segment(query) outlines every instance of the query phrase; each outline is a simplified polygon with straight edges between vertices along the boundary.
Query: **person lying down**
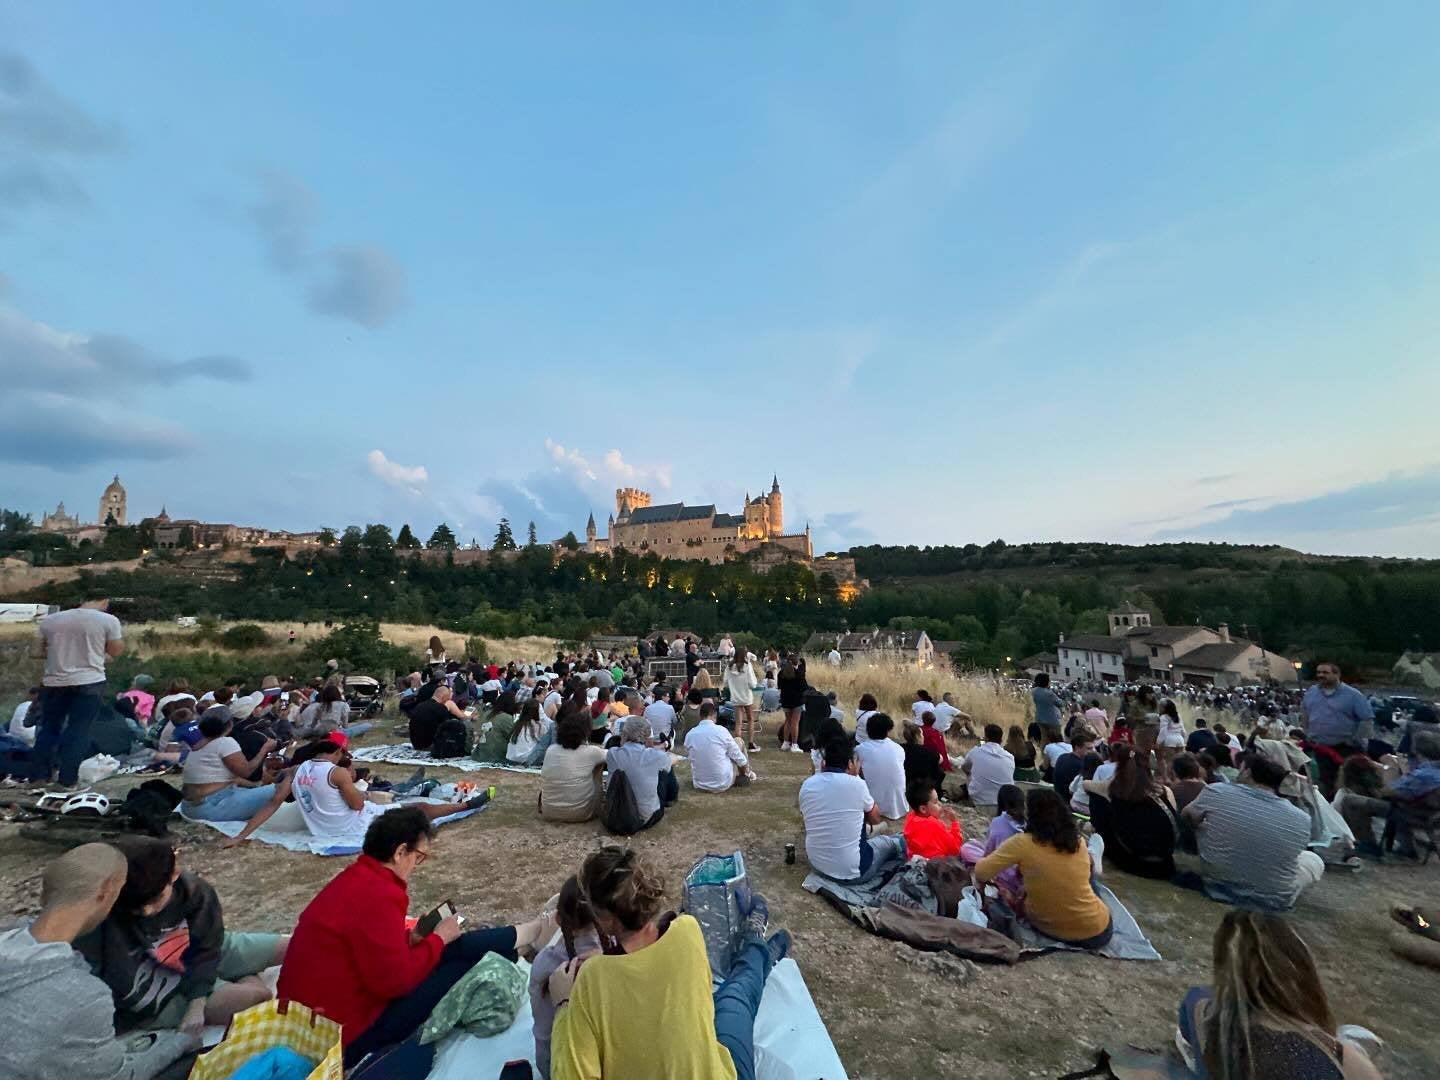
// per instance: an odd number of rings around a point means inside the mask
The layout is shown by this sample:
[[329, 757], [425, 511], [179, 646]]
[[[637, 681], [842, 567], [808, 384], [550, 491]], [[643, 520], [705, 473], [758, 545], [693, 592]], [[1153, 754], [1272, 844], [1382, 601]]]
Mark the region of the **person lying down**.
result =
[[[291, 795], [310, 833], [318, 838], [342, 840], [362, 838], [372, 821], [401, 804], [372, 802], [356, 785], [353, 771], [341, 763], [347, 751], [336, 742], [324, 738], [301, 748], [296, 755], [297, 761], [277, 783], [274, 797], [246, 823], [242, 831], [221, 846], [232, 847], [247, 840], [277, 812]], [[491, 788], [463, 802], [438, 804], [410, 803], [431, 821], [486, 805], [495, 790]]]

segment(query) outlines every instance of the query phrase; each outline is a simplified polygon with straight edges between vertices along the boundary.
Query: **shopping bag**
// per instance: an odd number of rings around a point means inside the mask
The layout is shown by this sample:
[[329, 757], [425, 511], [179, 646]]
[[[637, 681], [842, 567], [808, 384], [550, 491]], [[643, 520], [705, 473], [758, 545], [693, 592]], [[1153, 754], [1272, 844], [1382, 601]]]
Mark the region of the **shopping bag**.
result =
[[97, 754], [82, 761], [78, 768], [78, 779], [81, 784], [87, 786], [95, 784], [116, 774], [120, 767], [119, 761], [110, 754]]
[[254, 1056], [275, 1047], [287, 1047], [316, 1063], [307, 1080], [343, 1080], [342, 1030], [340, 1025], [298, 1003], [272, 1000], [252, 1007], [234, 1016], [221, 1043], [198, 1058], [189, 1075], [190, 1080], [225, 1080]]
[[720, 980], [727, 976], [736, 953], [740, 947], [751, 900], [750, 889], [742, 852], [736, 851], [730, 855], [707, 854], [696, 862], [686, 876], [683, 889], [682, 910], [696, 918], [702, 931], [713, 979]]

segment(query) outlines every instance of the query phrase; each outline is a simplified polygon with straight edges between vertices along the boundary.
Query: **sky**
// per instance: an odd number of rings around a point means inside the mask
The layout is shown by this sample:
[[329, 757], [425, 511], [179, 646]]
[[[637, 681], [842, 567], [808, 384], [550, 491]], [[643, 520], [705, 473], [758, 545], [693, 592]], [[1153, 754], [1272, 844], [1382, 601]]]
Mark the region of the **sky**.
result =
[[60, 500], [90, 519], [112, 474], [127, 485], [130, 510], [299, 530], [376, 521], [426, 534], [440, 521], [487, 545], [500, 515], [549, 539], [609, 515], [617, 485], [732, 512], [779, 475], [789, 531], [811, 525], [817, 548], [1063, 540], [1272, 542], [1317, 552], [1440, 557], [1440, 87], [1434, 73], [1440, 6], [1250, 3], [1196, 5], [692, 4], [555, 5], [299, 3], [105, 5], [0, 1], [0, 505], [38, 514]]

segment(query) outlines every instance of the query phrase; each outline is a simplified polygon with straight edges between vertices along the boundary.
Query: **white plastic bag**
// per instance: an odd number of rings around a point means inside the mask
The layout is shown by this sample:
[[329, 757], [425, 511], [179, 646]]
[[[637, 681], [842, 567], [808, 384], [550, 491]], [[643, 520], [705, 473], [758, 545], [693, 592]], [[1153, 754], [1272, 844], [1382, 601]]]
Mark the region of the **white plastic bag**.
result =
[[78, 768], [78, 779], [81, 784], [92, 785], [117, 773], [120, 766], [118, 760], [107, 754], [98, 754], [83, 761]]
[[983, 910], [981, 899], [976, 890], [973, 886], [965, 886], [962, 890], [962, 897], [957, 907], [957, 919], [982, 928], [989, 928], [989, 922]]

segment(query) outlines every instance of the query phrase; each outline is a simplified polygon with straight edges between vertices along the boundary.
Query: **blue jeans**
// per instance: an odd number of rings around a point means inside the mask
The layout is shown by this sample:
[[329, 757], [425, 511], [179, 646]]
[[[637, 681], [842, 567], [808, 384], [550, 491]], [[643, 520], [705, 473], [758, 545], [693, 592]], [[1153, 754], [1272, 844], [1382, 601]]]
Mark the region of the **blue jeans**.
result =
[[44, 687], [39, 698], [39, 720], [30, 771], [31, 779], [49, 782], [58, 762], [58, 782], [63, 785], [75, 785], [78, 780], [78, 767], [87, 755], [91, 744], [90, 731], [102, 703], [102, 694], [105, 684], [103, 680], [89, 685], [69, 687]]
[[856, 884], [869, 881], [879, 876], [894, 865], [906, 859], [906, 845], [903, 836], [882, 836], [873, 839], [863, 834], [860, 840], [860, 875], [842, 884]]
[[196, 820], [217, 821], [247, 821], [271, 801], [276, 789], [274, 784], [250, 788], [243, 788], [232, 784], [213, 793], [197, 803], [185, 802], [182, 806], [182, 815]]
[[375, 724], [370, 722], [357, 722], [348, 725], [342, 729], [345, 735], [350, 738], [357, 738], [365, 734], [374, 729]]
[[729, 1052], [734, 1063], [738, 1080], [755, 1080], [754, 1047], [754, 1025], [763, 993], [764, 986], [773, 962], [769, 948], [757, 937], [750, 937], [734, 959], [726, 980], [714, 993], [714, 1022], [716, 1038]]
[[445, 947], [437, 964], [415, 990], [405, 997], [393, 999], [370, 1026], [363, 1031], [344, 1050], [344, 1065], [351, 1068], [369, 1054], [405, 1041], [422, 1026], [447, 992], [486, 954], [496, 951], [513, 962], [517, 960], [515, 930], [512, 926], [467, 932]]

